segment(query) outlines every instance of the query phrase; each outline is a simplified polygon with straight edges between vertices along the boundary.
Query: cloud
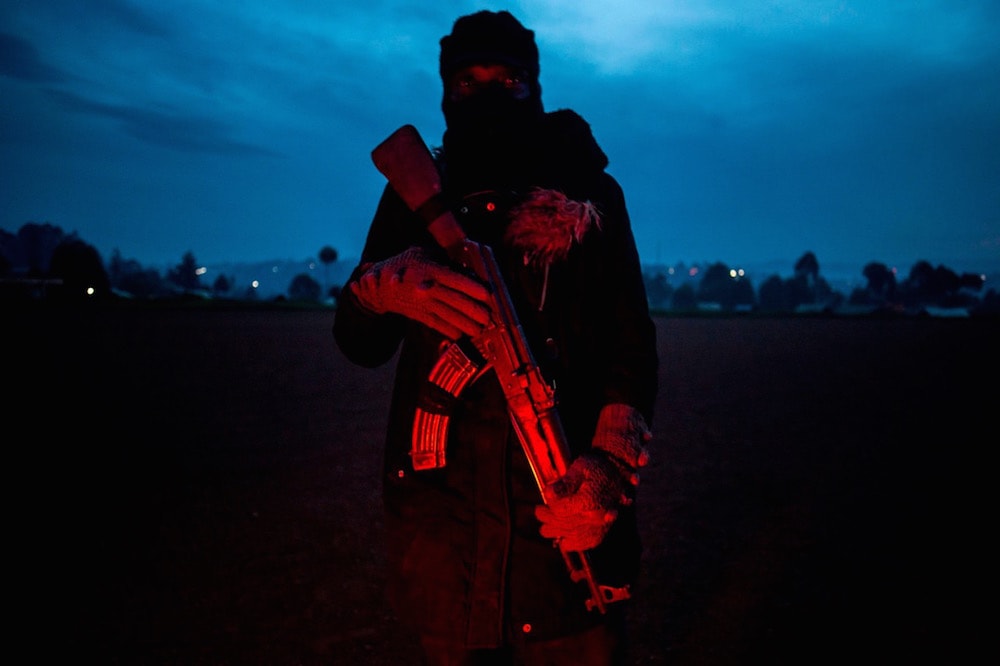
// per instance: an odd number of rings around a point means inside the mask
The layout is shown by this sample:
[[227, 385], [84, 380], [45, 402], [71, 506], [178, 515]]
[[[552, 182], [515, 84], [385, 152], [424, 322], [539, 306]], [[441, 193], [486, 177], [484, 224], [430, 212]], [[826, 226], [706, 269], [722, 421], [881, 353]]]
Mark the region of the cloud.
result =
[[42, 60], [37, 50], [28, 40], [6, 33], [0, 33], [0, 75], [6, 76], [28, 82], [47, 83], [61, 82], [67, 79], [66, 74], [57, 68], [49, 65]]
[[167, 111], [156, 111], [135, 107], [96, 102], [66, 91], [50, 90], [49, 94], [63, 107], [74, 112], [110, 118], [119, 122], [126, 133], [145, 142], [181, 151], [230, 155], [275, 157], [281, 154], [269, 149], [231, 138], [226, 125], [217, 119]]
[[[637, 235], [645, 248], [665, 246], [683, 256], [743, 257], [778, 253], [777, 239], [785, 239], [794, 254], [809, 247], [820, 253], [906, 256], [944, 235], [959, 236], [959, 221], [977, 221], [972, 237], [996, 243], [1000, 141], [995, 110], [1000, 102], [996, 73], [1000, 3], [923, 0], [901, 3], [830, 0], [635, 0], [612, 7], [604, 0], [534, 0], [489, 4], [493, 10], [507, 5], [539, 39], [546, 109], [572, 108], [584, 114], [626, 188]], [[138, 247], [153, 228], [198, 238], [198, 256], [234, 252], [227, 244], [238, 238], [248, 255], [268, 254], [308, 238], [333, 239], [344, 257], [357, 252], [383, 180], [368, 160], [370, 149], [400, 124], [412, 121], [432, 145], [443, 133], [437, 42], [459, 16], [484, 7], [485, 0], [433, 3], [406, 0], [293, 0], [231, 4], [194, 0], [35, 0], [0, 6], [0, 138], [6, 151], [0, 174], [9, 185], [0, 201], [2, 224], [55, 215], [87, 234], [112, 240], [131, 232]], [[137, 256], [176, 252], [165, 235]], [[217, 242], [200, 223], [195, 233], [176, 220], [211, 218]], [[145, 227], [113, 226], [115, 220], [140, 220]], [[859, 237], [869, 240], [860, 250], [850, 245]]]
[[[148, 12], [132, 3], [122, 0], [91, 0], [87, 5], [93, 9], [93, 15], [103, 17], [113, 24], [123, 27], [133, 32], [153, 37], [170, 37], [174, 32], [168, 21], [164, 21], [161, 16]], [[72, 3], [78, 4], [78, 0]]]
[[750, 4], [742, 0], [671, 0], [638, 0], [610, 10], [605, 0], [553, 0], [523, 7], [523, 21], [535, 30], [543, 50], [563, 54], [594, 67], [602, 76], [656, 76], [673, 68], [697, 67], [701, 64], [741, 67], [754, 61], [745, 48], [764, 42], [788, 48], [817, 44], [831, 52], [869, 51], [928, 61], [966, 59], [997, 53], [996, 24], [1000, 13], [993, 2], [954, 3], [942, 0], [914, 0], [906, 3], [846, 2], [839, 0], [772, 0]]

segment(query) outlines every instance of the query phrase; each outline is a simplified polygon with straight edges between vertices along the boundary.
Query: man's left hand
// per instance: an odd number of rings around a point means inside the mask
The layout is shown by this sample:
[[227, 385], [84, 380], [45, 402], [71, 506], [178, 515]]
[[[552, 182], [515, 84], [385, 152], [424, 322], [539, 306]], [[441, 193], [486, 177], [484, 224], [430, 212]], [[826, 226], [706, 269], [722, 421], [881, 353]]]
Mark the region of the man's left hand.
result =
[[639, 483], [638, 468], [648, 464], [650, 456], [644, 445], [653, 437], [640, 412], [629, 405], [614, 403], [603, 407], [599, 416], [590, 452], [582, 454], [570, 466], [565, 475], [550, 485], [548, 491], [549, 503], [535, 507], [535, 515], [541, 523], [540, 533], [545, 537], [557, 540], [565, 550], [576, 551], [590, 550], [602, 542], [616, 519], [619, 506], [631, 504], [635, 486]]
[[592, 452], [583, 454], [573, 461], [565, 475], [549, 486], [549, 503], [535, 507], [535, 516], [541, 523], [540, 532], [542, 536], [558, 541], [565, 550], [574, 551], [589, 550], [602, 542], [617, 517], [618, 507], [631, 501], [626, 494], [625, 481], [615, 463], [604, 452]]

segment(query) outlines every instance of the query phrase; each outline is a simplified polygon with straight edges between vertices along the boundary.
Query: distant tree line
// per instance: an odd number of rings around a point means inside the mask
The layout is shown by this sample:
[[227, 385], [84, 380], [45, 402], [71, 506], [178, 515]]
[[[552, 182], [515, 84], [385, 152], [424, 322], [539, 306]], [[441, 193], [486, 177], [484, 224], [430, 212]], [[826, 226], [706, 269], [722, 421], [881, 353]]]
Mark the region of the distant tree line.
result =
[[[1000, 313], [1000, 297], [994, 287], [984, 292], [984, 276], [967, 273], [960, 274], [944, 266], [918, 260], [902, 280], [885, 263], [869, 262], [862, 271], [866, 284], [846, 295], [834, 290], [820, 272], [820, 265], [814, 253], [808, 250], [795, 263], [789, 276], [769, 275], [756, 291], [749, 276], [721, 262], [649, 272], [644, 277], [648, 299], [653, 310], [666, 312], [853, 313], [875, 312], [917, 314], [936, 308], [964, 311], [971, 315]], [[209, 286], [201, 282], [203, 270], [190, 250], [164, 275], [114, 250], [106, 265], [95, 247], [49, 223], [28, 222], [14, 234], [0, 230], [0, 298], [75, 300], [199, 298], [203, 299], [258, 300], [257, 290], [251, 285], [239, 288], [233, 276], [219, 274]], [[342, 286], [329, 284], [329, 269], [339, 258], [338, 251], [328, 245], [321, 248], [317, 257], [325, 269], [323, 286], [307, 272], [296, 274], [279, 300], [314, 303], [337, 300]]]
[[[241, 291], [232, 275], [219, 274], [210, 285], [202, 283], [203, 270], [192, 251], [186, 252], [177, 264], [163, 274], [156, 269], [144, 266], [137, 260], [123, 257], [116, 248], [106, 264], [96, 249], [81, 239], [75, 232], [67, 234], [60, 227], [47, 223], [28, 222], [13, 234], [0, 229], [0, 297], [7, 299], [82, 300], [103, 300], [127, 298], [142, 300], [180, 298], [254, 300], [258, 298], [256, 290], [251, 284]], [[281, 300], [320, 302], [324, 293], [334, 299], [339, 295], [339, 287], [329, 285], [329, 268], [338, 258], [337, 250], [325, 245], [319, 252], [319, 260], [326, 268], [326, 285], [322, 285], [306, 272], [294, 276]]]
[[957, 272], [942, 265], [935, 267], [924, 259], [915, 263], [906, 278], [897, 281], [896, 272], [883, 263], [869, 262], [861, 271], [867, 285], [854, 289], [846, 295], [832, 288], [820, 273], [820, 265], [814, 253], [809, 250], [797, 260], [789, 277], [771, 275], [764, 280], [756, 292], [748, 275], [719, 261], [705, 267], [693, 266], [686, 270], [674, 270], [672, 276], [661, 270], [644, 275], [649, 300], [652, 308], [670, 311], [708, 311], [778, 313], [799, 312], [835, 313], [880, 313], [923, 314], [946, 310], [974, 314], [1000, 314], [1000, 295], [994, 287], [983, 293], [985, 277], [978, 274]]

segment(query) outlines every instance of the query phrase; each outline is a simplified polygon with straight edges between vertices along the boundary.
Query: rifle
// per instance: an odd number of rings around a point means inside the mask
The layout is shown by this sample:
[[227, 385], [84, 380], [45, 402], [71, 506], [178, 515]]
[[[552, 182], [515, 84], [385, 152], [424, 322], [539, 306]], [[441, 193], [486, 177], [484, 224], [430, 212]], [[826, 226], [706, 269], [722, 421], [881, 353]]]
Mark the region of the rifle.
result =
[[[492, 367], [503, 390], [512, 424], [529, 462], [544, 504], [551, 501], [549, 485], [564, 475], [571, 460], [566, 436], [558, 416], [554, 391], [545, 380], [532, 354], [491, 248], [471, 240], [442, 200], [440, 177], [430, 152], [414, 125], [403, 125], [372, 151], [372, 161], [409, 208], [424, 219], [432, 236], [453, 262], [465, 268], [487, 285], [491, 295], [491, 323], [472, 343], [475, 349], [466, 351], [460, 342], [450, 343], [431, 372], [430, 380], [445, 397], [458, 395], [473, 377]], [[416, 470], [445, 465], [445, 442], [449, 417], [444, 410], [418, 407], [414, 422], [413, 463]], [[588, 553], [584, 551], [567, 551], [557, 542], [573, 582], [586, 582], [590, 596], [586, 601], [586, 608], [606, 613], [607, 604], [630, 598], [629, 588], [601, 585], [596, 581]]]

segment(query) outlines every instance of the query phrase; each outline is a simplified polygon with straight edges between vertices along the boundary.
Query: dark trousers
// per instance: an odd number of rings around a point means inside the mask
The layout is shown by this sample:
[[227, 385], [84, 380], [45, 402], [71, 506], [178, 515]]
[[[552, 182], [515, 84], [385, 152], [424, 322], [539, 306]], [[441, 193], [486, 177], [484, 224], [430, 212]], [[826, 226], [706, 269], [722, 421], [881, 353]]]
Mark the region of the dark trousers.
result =
[[583, 633], [547, 641], [528, 641], [500, 648], [484, 649], [471, 649], [448, 643], [440, 643], [427, 639], [421, 641], [425, 666], [624, 666], [626, 662], [626, 645], [624, 627], [615, 622], [593, 628]]

